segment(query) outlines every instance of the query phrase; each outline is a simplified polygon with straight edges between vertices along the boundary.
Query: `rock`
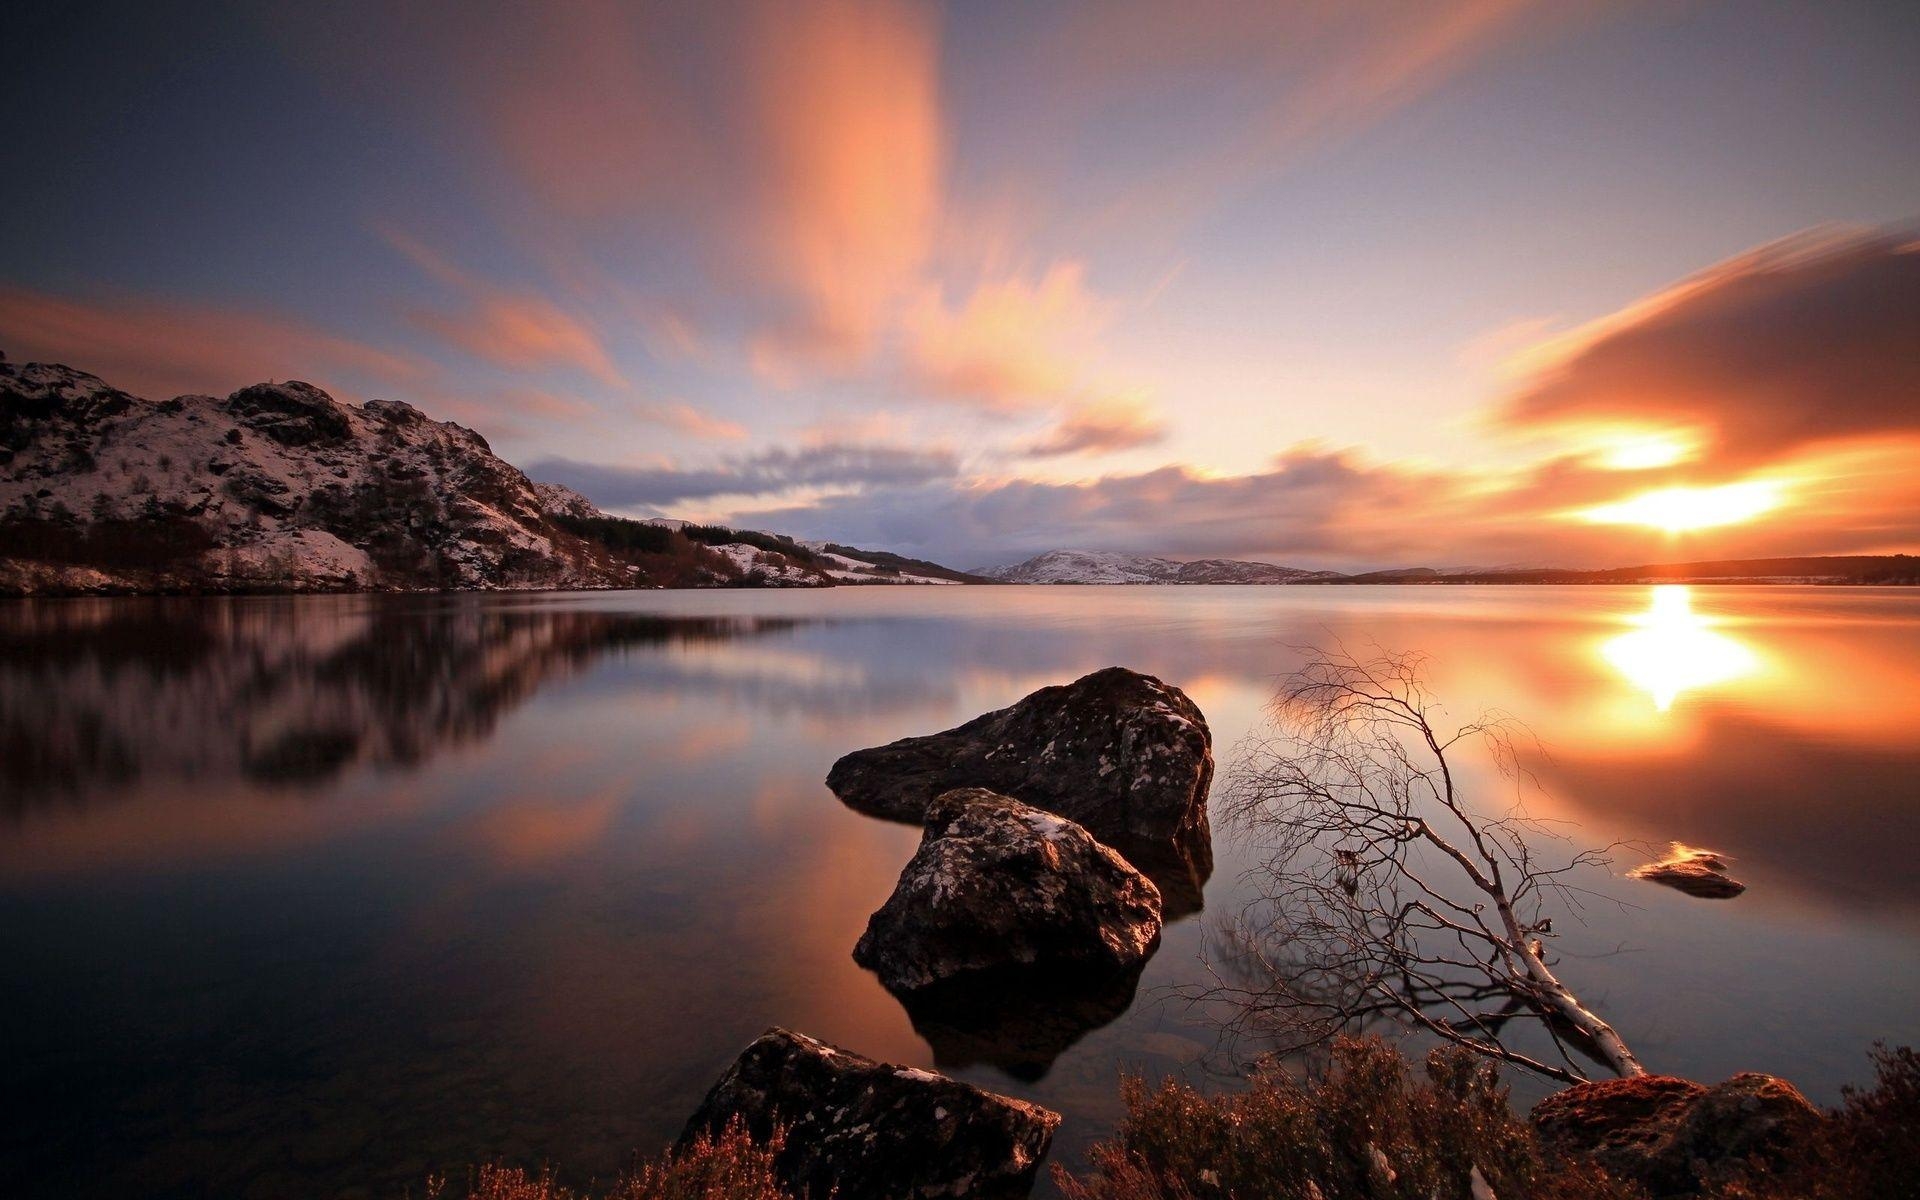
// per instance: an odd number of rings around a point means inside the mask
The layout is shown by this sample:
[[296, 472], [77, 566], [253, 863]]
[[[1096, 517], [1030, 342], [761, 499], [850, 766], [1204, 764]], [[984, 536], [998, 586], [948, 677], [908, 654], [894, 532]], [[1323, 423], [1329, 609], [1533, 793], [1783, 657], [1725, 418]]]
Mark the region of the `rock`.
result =
[[563, 485], [534, 481], [533, 486], [543, 509], [548, 515], [568, 517], [578, 519], [590, 519], [604, 516], [597, 507], [581, 493]]
[[1108, 979], [1142, 964], [1158, 943], [1162, 922], [1160, 894], [1155, 884], [1072, 820], [978, 787], [944, 792], [928, 809], [922, 841], [886, 903], [874, 914], [854, 951], [855, 961], [874, 970], [889, 989], [906, 993], [983, 969], [1038, 966], [1079, 968], [1089, 978]]
[[1710, 1183], [1726, 1179], [1751, 1166], [1766, 1166], [1797, 1136], [1821, 1119], [1818, 1111], [1788, 1082], [1757, 1073], [1743, 1073], [1711, 1088], [1673, 1076], [1647, 1076], [1586, 1082], [1544, 1099], [1534, 1109], [1531, 1118], [1543, 1141], [1558, 1150], [1590, 1156], [1616, 1176], [1637, 1182], [1656, 1198], [1696, 1196]]
[[774, 1027], [749, 1046], [715, 1084], [680, 1136], [683, 1147], [701, 1132], [718, 1132], [737, 1116], [756, 1139], [766, 1140], [777, 1122], [788, 1132], [775, 1166], [784, 1183], [798, 1194], [849, 1200], [906, 1200], [925, 1197], [1025, 1197], [1061, 1119], [1057, 1113], [922, 1070], [878, 1063], [787, 1030]]
[[[1797, 1138], [1811, 1131], [1823, 1116], [1792, 1083], [1761, 1073], [1744, 1071], [1706, 1091], [1692, 1106], [1680, 1135], [1691, 1159], [1711, 1165], [1723, 1162], [1773, 1162]], [[1709, 1170], [1708, 1179], [1722, 1173]]]
[[280, 384], [256, 384], [235, 392], [226, 399], [225, 407], [248, 424], [287, 448], [344, 441], [352, 435], [352, 426], [343, 406], [324, 391], [300, 380]]
[[1667, 858], [1647, 864], [1628, 872], [1629, 877], [1658, 883], [1700, 898], [1726, 899], [1741, 895], [1747, 886], [1726, 874], [1726, 859], [1716, 852], [1692, 847], [1676, 842], [1671, 844]]
[[905, 739], [845, 755], [833, 766], [826, 783], [846, 804], [865, 813], [902, 821], [921, 822], [935, 797], [960, 787], [984, 787], [1076, 821], [1101, 841], [1117, 846], [1131, 840], [1170, 844], [1208, 835], [1207, 795], [1213, 772], [1210, 734], [1204, 717], [1184, 692], [1153, 677], [1112, 666], [1065, 685], [1040, 689], [1009, 707], [983, 715], [943, 733]]
[[1641, 1181], [1652, 1190], [1674, 1186], [1691, 1178], [1684, 1163], [1674, 1163], [1674, 1135], [1690, 1107], [1708, 1090], [1698, 1083], [1672, 1076], [1652, 1075], [1585, 1082], [1545, 1098], [1532, 1110], [1531, 1119], [1543, 1141], [1561, 1151], [1591, 1156], [1613, 1174]]

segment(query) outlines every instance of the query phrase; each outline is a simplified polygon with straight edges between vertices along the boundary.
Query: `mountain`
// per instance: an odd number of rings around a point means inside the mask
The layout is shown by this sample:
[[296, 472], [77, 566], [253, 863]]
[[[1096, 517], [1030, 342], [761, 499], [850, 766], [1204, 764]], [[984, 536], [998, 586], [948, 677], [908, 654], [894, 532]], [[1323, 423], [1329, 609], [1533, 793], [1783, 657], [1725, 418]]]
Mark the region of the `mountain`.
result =
[[1897, 584], [1920, 583], [1920, 557], [1900, 555], [1813, 556], [1658, 564], [1590, 570], [1534, 567], [1455, 568], [1405, 567], [1350, 574], [1307, 570], [1241, 560], [1206, 559], [1187, 562], [1123, 553], [1053, 550], [1011, 566], [979, 569], [975, 575], [1006, 583], [1053, 584], [1599, 584], [1690, 582]]
[[643, 522], [608, 516], [571, 488], [535, 482], [495, 455], [482, 435], [394, 400], [347, 404], [304, 382], [256, 384], [222, 398], [192, 394], [162, 401], [145, 400], [64, 364], [15, 364], [0, 356], [0, 594], [758, 586], [827, 586], [840, 581], [918, 582], [874, 554], [824, 555], [778, 535], [669, 521]]
[[1338, 573], [1306, 570], [1243, 560], [1207, 559], [1185, 562], [1148, 556], [1109, 552], [1053, 550], [1013, 565], [979, 570], [974, 574], [1008, 583], [1047, 584], [1282, 584], [1339, 579]]

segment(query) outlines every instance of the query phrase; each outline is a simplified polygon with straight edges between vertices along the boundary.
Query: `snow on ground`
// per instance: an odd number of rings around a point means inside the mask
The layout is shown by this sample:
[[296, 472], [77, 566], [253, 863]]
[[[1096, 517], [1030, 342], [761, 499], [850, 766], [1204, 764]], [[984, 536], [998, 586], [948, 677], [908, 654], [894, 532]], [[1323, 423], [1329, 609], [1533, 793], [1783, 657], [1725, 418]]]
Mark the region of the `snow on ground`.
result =
[[1149, 584], [1290, 583], [1333, 577], [1333, 573], [1307, 570], [1254, 561], [1207, 559], [1185, 562], [1137, 554], [1095, 551], [1053, 550], [1013, 565], [981, 570], [979, 574], [1007, 582], [1035, 584], [1064, 583], [1089, 584]]
[[816, 578], [814, 573], [785, 559], [768, 554], [754, 547], [737, 542], [709, 547], [715, 552], [720, 554], [742, 572], [758, 572], [772, 579], [797, 582], [814, 582]]
[[802, 543], [822, 557], [838, 565], [824, 571], [832, 578], [849, 581], [909, 584], [958, 585], [959, 581], [936, 577], [883, 571], [876, 564], [844, 555], [819, 549], [820, 543]]
[[1034, 583], [1094, 583], [1117, 584], [1163, 582], [1178, 576], [1179, 563], [1169, 560], [1140, 555], [1092, 551], [1055, 550], [1013, 566], [998, 568], [982, 573], [1011, 582]]
[[935, 577], [906, 574], [886, 574], [846, 569], [827, 568], [824, 573], [834, 579], [852, 582], [879, 584], [889, 584], [960, 585], [959, 581]]

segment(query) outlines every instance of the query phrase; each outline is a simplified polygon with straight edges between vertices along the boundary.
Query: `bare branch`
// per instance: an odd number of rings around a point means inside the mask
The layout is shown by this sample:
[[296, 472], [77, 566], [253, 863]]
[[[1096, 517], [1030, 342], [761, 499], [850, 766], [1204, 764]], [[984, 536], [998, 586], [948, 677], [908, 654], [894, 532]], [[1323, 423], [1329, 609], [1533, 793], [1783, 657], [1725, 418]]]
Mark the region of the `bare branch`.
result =
[[[1440, 707], [1423, 685], [1424, 658], [1384, 654], [1364, 660], [1342, 649], [1312, 649], [1272, 704], [1273, 731], [1249, 741], [1224, 796], [1226, 824], [1256, 852], [1256, 896], [1230, 932], [1222, 967], [1195, 997], [1222, 1007], [1232, 1031], [1257, 1033], [1280, 1050], [1304, 1049], [1366, 1021], [1386, 1018], [1557, 1080], [1585, 1078], [1568, 1049], [1587, 1054], [1621, 1076], [1645, 1072], [1622, 1038], [1557, 978], [1547, 957], [1554, 907], [1577, 914], [1588, 893], [1571, 882], [1580, 871], [1607, 863], [1605, 850], [1572, 848], [1560, 830], [1526, 816], [1519, 795], [1527, 780], [1518, 748], [1528, 732], [1509, 717], [1492, 713], [1446, 734], [1436, 726]], [[1454, 756], [1471, 745], [1483, 749], [1503, 776], [1516, 780], [1515, 802], [1499, 816], [1477, 811], [1463, 796]], [[1501, 1038], [1519, 1022], [1544, 1029], [1559, 1063], [1522, 1052]]]

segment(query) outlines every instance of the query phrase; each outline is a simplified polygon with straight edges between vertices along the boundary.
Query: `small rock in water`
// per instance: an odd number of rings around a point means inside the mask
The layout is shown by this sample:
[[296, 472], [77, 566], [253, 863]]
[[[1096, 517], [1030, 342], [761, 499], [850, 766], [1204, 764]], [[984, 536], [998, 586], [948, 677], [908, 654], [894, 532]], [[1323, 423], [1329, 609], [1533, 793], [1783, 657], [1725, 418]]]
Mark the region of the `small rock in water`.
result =
[[1720, 899], [1736, 897], [1746, 890], [1746, 885], [1726, 875], [1726, 858], [1716, 852], [1688, 846], [1683, 843], [1675, 842], [1670, 845], [1668, 858], [1647, 864], [1628, 872], [1629, 877], [1660, 883], [1697, 897]]
[[717, 1081], [680, 1136], [683, 1147], [701, 1133], [719, 1133], [737, 1116], [756, 1140], [765, 1141], [778, 1123], [788, 1135], [774, 1165], [784, 1184], [797, 1194], [846, 1200], [916, 1200], [935, 1197], [1025, 1197], [1061, 1119], [1057, 1113], [923, 1070], [880, 1063], [778, 1027], [753, 1042]]

